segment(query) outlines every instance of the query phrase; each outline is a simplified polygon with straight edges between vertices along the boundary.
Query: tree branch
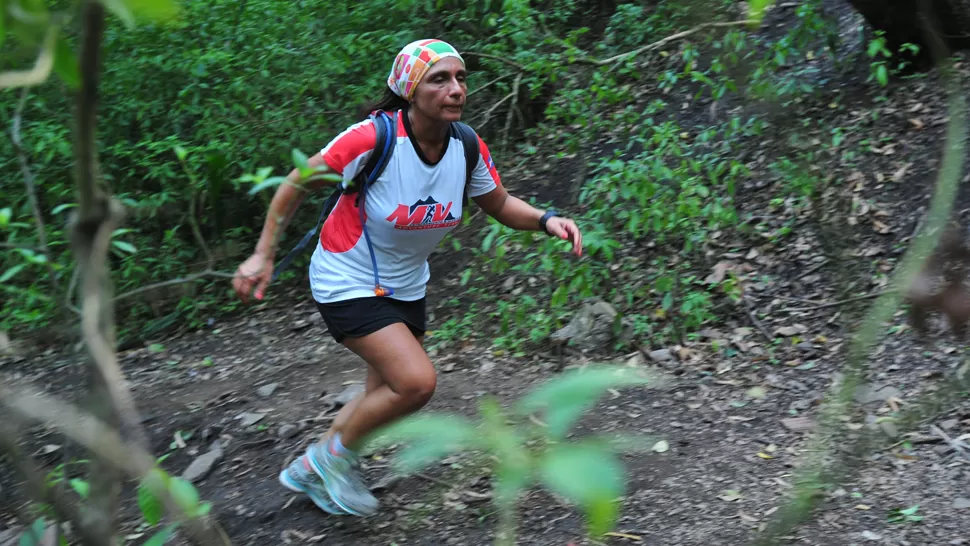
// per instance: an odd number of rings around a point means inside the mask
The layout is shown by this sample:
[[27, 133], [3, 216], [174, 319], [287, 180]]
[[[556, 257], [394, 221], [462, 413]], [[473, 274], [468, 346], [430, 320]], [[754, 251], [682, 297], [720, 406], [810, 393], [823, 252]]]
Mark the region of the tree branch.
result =
[[754, 23], [754, 21], [748, 20], [741, 20], [739, 21], [723, 22], [705, 23], [684, 31], [671, 35], [652, 43], [631, 51], [600, 60], [582, 57], [575, 59], [575, 63], [588, 64], [598, 66], [603, 66], [608, 65], [622, 61], [629, 57], [638, 55], [645, 52], [661, 48], [674, 41], [685, 38], [704, 30], [714, 28], [728, 28], [742, 26]]
[[489, 59], [499, 61], [509, 65], [523, 72], [529, 71], [524, 66], [509, 59], [496, 55], [471, 51], [465, 51], [460, 54], [464, 57], [476, 57]]
[[[516, 99], [508, 110], [504, 132], [504, 139], [507, 145], [514, 115], [516, 109]], [[513, 85], [513, 89], [511, 95], [517, 99], [518, 98], [519, 90], [523, 75], [523, 73], [519, 73], [516, 78]]]
[[123, 299], [164, 287], [192, 282], [207, 277], [214, 277], [232, 279], [236, 276], [232, 273], [219, 271], [207, 270], [185, 276], [155, 283], [125, 292], [114, 297], [113, 302], [117, 302]]
[[[21, 418], [46, 424], [95, 454], [97, 458], [135, 479], [142, 480], [155, 469], [155, 459], [151, 454], [137, 446], [125, 444], [118, 432], [100, 420], [77, 407], [42, 393], [33, 387], [20, 386], [15, 390], [0, 383], [0, 403]], [[193, 536], [204, 544], [225, 545], [231, 544], [221, 528], [207, 517], [201, 519], [191, 518], [171, 497], [167, 489], [152, 490], [163, 502], [170, 513], [183, 519]], [[93, 546], [103, 546], [112, 542], [94, 542]]]
[[30, 70], [24, 70], [8, 71], [0, 73], [0, 89], [35, 86], [45, 82], [53, 69], [56, 40], [60, 27], [56, 24], [50, 24], [47, 29], [42, 46], [34, 65]]
[[29, 88], [25, 87], [22, 91], [20, 100], [14, 112], [10, 130], [11, 140], [18, 158], [28, 198], [33, 214], [36, 226], [39, 249], [47, 258], [46, 267], [50, 283], [54, 293], [59, 293], [59, 287], [50, 252], [46, 232], [46, 227], [36, 191], [35, 178], [30, 168], [26, 153], [23, 147], [21, 135], [22, 116], [26, 105], [29, 93]]
[[40, 247], [33, 245], [29, 244], [9, 243], [4, 243], [0, 242], [0, 249], [24, 249], [29, 250], [40, 253], [45, 253], [44, 249]]
[[101, 45], [105, 26], [105, 9], [101, 3], [96, 0], [84, 0], [82, 7], [82, 26], [81, 45], [79, 62], [80, 66], [81, 82], [75, 110], [75, 131], [74, 140], [75, 162], [75, 174], [79, 195], [80, 222], [85, 223], [104, 214], [105, 203], [97, 187], [99, 169], [96, 148], [96, 131], [98, 96], [102, 57]]
[[82, 543], [86, 546], [102, 546], [104, 542], [99, 542], [100, 537], [92, 533], [88, 527], [84, 524], [81, 513], [77, 506], [66, 499], [47, 486], [44, 474], [39, 470], [38, 466], [25, 454], [21, 450], [18, 444], [18, 436], [11, 426], [5, 422], [0, 422], [0, 450], [8, 454], [14, 465], [23, 476], [30, 496], [51, 506], [59, 519], [70, 522], [80, 537]]

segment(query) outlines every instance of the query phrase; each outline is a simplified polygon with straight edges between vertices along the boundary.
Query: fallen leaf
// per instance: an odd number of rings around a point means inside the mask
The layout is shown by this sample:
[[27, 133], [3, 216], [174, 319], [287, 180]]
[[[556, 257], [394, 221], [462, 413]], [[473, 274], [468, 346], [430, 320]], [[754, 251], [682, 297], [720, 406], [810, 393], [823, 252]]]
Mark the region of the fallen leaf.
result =
[[742, 512], [739, 512], [739, 517], [744, 521], [751, 523], [756, 523], [759, 521], [758, 518], [748, 515]]
[[815, 425], [814, 421], [807, 417], [794, 417], [792, 418], [786, 418], [781, 420], [782, 425], [789, 430], [793, 432], [803, 432], [812, 429]]
[[916, 130], [921, 130], [924, 128], [925, 124], [921, 119], [917, 118], [911, 118], [913, 119], [909, 119], [909, 121], [913, 126]]
[[666, 440], [661, 440], [653, 445], [652, 450], [657, 453], [663, 453], [669, 451], [669, 444]]
[[898, 182], [902, 179], [906, 172], [912, 164], [910, 163], [906, 163], [899, 168], [892, 176], [893, 180]]
[[891, 232], [891, 228], [884, 223], [878, 220], [873, 220], [872, 222], [874, 230], [878, 233], [883, 234], [887, 234]]
[[959, 497], [954, 499], [952, 506], [955, 509], [970, 509], [970, 499]]
[[726, 275], [726, 272], [732, 268], [733, 264], [731, 262], [723, 261], [717, 263], [713, 268], [712, 273], [705, 279], [705, 283], [712, 284], [717, 284], [723, 281]]
[[753, 399], [762, 399], [766, 397], [767, 393], [766, 389], [762, 386], [756, 386], [751, 388], [746, 391], [746, 396]]
[[762, 452], [760, 452], [756, 454], [759, 457], [768, 460], [776, 458], [772, 456]]
[[775, 334], [787, 337], [791, 337], [803, 333], [807, 331], [807, 327], [800, 324], [796, 324], [792, 326], [788, 326], [780, 327], [775, 330]]
[[743, 495], [739, 492], [735, 490], [725, 490], [717, 497], [720, 499], [727, 502], [731, 502], [736, 501], [743, 498]]

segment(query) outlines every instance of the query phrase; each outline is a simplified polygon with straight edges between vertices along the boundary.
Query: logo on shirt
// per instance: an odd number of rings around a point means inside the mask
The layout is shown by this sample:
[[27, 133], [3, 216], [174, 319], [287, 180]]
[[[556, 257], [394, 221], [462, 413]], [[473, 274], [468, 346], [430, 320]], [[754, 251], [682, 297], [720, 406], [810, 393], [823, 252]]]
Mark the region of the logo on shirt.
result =
[[408, 230], [419, 230], [455, 227], [460, 221], [451, 214], [452, 202], [447, 203], [447, 205], [438, 202], [430, 196], [426, 199], [420, 200], [411, 205], [401, 204], [386, 220], [394, 223], [395, 229]]

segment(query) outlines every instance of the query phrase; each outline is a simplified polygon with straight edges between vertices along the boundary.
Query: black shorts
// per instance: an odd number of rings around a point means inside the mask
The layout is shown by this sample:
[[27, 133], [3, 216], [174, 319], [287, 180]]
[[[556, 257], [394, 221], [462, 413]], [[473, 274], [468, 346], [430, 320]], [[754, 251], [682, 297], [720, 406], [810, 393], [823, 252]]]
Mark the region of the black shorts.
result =
[[404, 301], [386, 297], [372, 296], [330, 303], [315, 302], [333, 339], [340, 344], [347, 337], [362, 337], [395, 323], [404, 323], [416, 337], [426, 333], [426, 302], [425, 297], [415, 301]]

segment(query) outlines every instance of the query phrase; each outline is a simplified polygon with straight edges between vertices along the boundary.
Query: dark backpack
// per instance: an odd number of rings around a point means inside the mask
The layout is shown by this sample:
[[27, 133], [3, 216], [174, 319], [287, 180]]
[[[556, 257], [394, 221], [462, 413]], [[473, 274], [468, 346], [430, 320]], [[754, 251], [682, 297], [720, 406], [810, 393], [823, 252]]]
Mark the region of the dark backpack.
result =
[[[368, 116], [374, 123], [376, 131], [376, 145], [366, 164], [353, 180], [350, 186], [340, 183], [326, 201], [316, 226], [305, 234], [299, 242], [275, 268], [272, 278], [274, 282], [295, 257], [305, 249], [335, 206], [341, 195], [357, 193], [357, 204], [359, 208], [363, 233], [370, 252], [375, 280], [375, 293], [380, 296], [392, 295], [394, 290], [380, 286], [376, 259], [364, 219], [364, 201], [368, 187], [379, 178], [393, 154], [397, 138], [397, 111], [392, 116], [380, 110]], [[478, 162], [480, 152], [477, 133], [469, 126], [461, 122], [451, 122], [451, 137], [456, 136], [463, 142], [466, 172], [463, 200], [465, 206], [468, 202], [468, 187], [472, 173]]]

